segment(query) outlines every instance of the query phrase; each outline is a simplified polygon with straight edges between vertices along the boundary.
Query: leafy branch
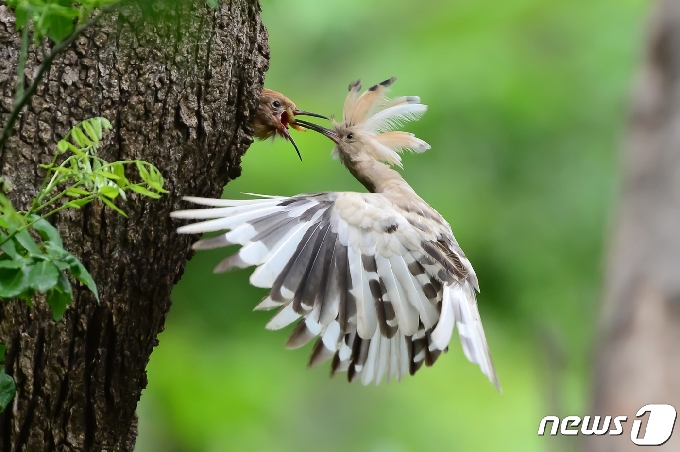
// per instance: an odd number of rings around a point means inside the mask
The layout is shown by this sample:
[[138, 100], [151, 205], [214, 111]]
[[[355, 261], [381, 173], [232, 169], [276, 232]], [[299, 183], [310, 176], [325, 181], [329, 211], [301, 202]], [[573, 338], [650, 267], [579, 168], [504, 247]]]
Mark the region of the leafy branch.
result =
[[[57, 151], [50, 164], [41, 166], [47, 171], [39, 192], [28, 211], [16, 211], [5, 195], [0, 191], [0, 299], [20, 298], [30, 305], [36, 292], [45, 293], [47, 302], [51, 309], [55, 320], [60, 320], [72, 298], [71, 286], [64, 272], [68, 271], [74, 278], [89, 288], [98, 300], [97, 287], [84, 265], [74, 256], [64, 249], [59, 232], [45, 219], [64, 209], [82, 207], [97, 199], [120, 214], [126, 216], [125, 212], [113, 203], [116, 198], [127, 199], [126, 192], [134, 192], [147, 197], [156, 198], [167, 191], [163, 189], [164, 180], [157, 168], [148, 162], [138, 160], [107, 162], [96, 155], [105, 132], [111, 129], [111, 124], [105, 118], [97, 117], [82, 122], [73, 127], [57, 146]], [[132, 166], [136, 168], [141, 181], [136, 183], [131, 182], [126, 175], [126, 169]], [[58, 165], [59, 157], [65, 157]]]
[[[16, 102], [3, 128], [0, 138], [0, 154], [10, 136], [19, 115], [30, 99], [35, 93], [45, 74], [49, 69], [57, 56], [62, 53], [87, 29], [99, 22], [104, 15], [114, 9], [118, 0], [80, 0], [80, 7], [73, 6], [70, 2], [47, 0], [8, 0], [7, 4], [15, 9], [16, 17], [16, 30], [22, 32], [21, 50], [19, 57], [17, 79]], [[38, 43], [45, 37], [49, 37], [57, 44], [44, 59], [28, 89], [24, 91], [24, 71], [27, 54], [29, 30], [29, 22], [33, 23], [33, 34], [34, 42]], [[102, 7], [96, 15], [86, 21], [94, 9]]]

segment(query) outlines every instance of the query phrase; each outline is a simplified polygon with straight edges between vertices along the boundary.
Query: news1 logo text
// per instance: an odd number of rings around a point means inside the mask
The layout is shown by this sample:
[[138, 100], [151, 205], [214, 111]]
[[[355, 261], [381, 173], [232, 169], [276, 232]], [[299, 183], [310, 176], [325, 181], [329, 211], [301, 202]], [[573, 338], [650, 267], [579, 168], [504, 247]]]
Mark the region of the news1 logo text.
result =
[[[552, 437], [558, 434], [569, 436], [581, 435], [586, 436], [600, 436], [605, 435], [616, 436], [624, 434], [628, 416], [586, 416], [582, 418], [578, 416], [568, 416], [561, 419], [556, 416], [545, 416], [540, 422], [537, 435], [544, 436], [547, 430]], [[672, 435], [677, 415], [675, 408], [667, 404], [650, 404], [640, 408], [637, 412], [630, 431], [630, 439], [634, 444], [642, 446], [657, 446], [662, 445], [668, 441]], [[643, 418], [648, 412], [649, 416], [643, 428]]]

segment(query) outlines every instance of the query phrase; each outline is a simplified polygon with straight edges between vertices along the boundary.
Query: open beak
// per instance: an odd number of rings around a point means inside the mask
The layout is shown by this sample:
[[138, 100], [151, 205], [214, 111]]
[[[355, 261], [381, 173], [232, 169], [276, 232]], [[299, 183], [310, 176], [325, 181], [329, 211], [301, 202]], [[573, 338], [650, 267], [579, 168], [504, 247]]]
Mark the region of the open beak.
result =
[[300, 160], [303, 161], [301, 154], [298, 147], [296, 143], [290, 134], [287, 128], [282, 129], [282, 131], [285, 138], [289, 140], [294, 147]]
[[280, 131], [283, 136], [291, 142], [295, 149], [301, 161], [303, 160], [298, 147], [288, 130], [287, 126], [289, 126], [300, 132], [307, 130], [299, 125], [300, 121], [295, 118], [295, 116], [309, 116], [316, 117], [328, 120], [327, 117], [316, 113], [299, 110], [293, 110], [289, 108], [281, 115], [280, 123], [282, 127], [281, 127]]
[[337, 144], [339, 143], [339, 137], [337, 133], [333, 130], [325, 128], [316, 124], [302, 120], [297, 120], [296, 118], [296, 123], [301, 125], [308, 129], [312, 130], [321, 134], [325, 136], [333, 141]]

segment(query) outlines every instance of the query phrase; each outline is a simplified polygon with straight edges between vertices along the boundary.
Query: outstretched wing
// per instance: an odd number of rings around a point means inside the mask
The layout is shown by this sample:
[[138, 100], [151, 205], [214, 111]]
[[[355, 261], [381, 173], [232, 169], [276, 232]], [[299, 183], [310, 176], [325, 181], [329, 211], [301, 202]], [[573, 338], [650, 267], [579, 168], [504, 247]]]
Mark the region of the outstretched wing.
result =
[[279, 329], [298, 321], [287, 343], [288, 348], [297, 348], [318, 337], [309, 362], [312, 367], [332, 358], [332, 372], [347, 371], [350, 382], [359, 378], [364, 384], [379, 383], [384, 377], [400, 379], [407, 373], [413, 374], [424, 364], [431, 366], [447, 348], [456, 323], [465, 355], [470, 361], [477, 363], [494, 384], [498, 385], [475, 300], [476, 276], [443, 219], [426, 204], [403, 206], [382, 194], [339, 192], [243, 200], [192, 198], [186, 200], [214, 208], [178, 211], [171, 215], [176, 218], [208, 220], [178, 228], [178, 233], [199, 233], [230, 230], [226, 233], [194, 243], [194, 249], [209, 249], [238, 244], [243, 245], [238, 253], [225, 259], [214, 270], [220, 272], [236, 267], [257, 266], [249, 281], [256, 287], [271, 288], [270, 294], [255, 309], [280, 309], [267, 325], [267, 329]]

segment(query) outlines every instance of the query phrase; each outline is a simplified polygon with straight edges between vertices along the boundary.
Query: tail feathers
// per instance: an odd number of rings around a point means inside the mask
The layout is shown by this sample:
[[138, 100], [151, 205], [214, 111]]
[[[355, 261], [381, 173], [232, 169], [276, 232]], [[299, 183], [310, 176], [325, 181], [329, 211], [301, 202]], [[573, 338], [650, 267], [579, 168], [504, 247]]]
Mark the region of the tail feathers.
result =
[[230, 242], [226, 237], [227, 234], [224, 233], [217, 236], [211, 238], [200, 240], [192, 245], [193, 250], [207, 250], [219, 248], [227, 246], [234, 244], [235, 243]]
[[465, 355], [469, 361], [479, 365], [481, 370], [489, 379], [500, 392], [502, 390], [492, 361], [473, 290], [469, 284], [465, 283], [455, 297], [448, 297], [451, 301], [462, 347]]
[[272, 300], [270, 296], [266, 296], [254, 309], [256, 311], [265, 311], [273, 309], [282, 306], [283, 302], [276, 302]]
[[272, 330], [276, 330], [281, 329], [289, 325], [301, 317], [298, 313], [295, 312], [291, 302], [280, 309], [276, 315], [266, 324], [266, 329]]
[[373, 384], [379, 385], [383, 380], [388, 381], [392, 379], [400, 380], [409, 373], [412, 375], [424, 364], [431, 366], [441, 354], [442, 350], [436, 349], [430, 338], [430, 330], [423, 327], [412, 337], [406, 336], [399, 332], [390, 338], [383, 336], [378, 329], [370, 340], [363, 339], [355, 333], [341, 334], [339, 328], [334, 328], [338, 323], [333, 321], [315, 344], [309, 362], [309, 367], [317, 366], [333, 357], [333, 362], [331, 368], [332, 375], [338, 372], [347, 372], [349, 382], [360, 380], [364, 385]]

